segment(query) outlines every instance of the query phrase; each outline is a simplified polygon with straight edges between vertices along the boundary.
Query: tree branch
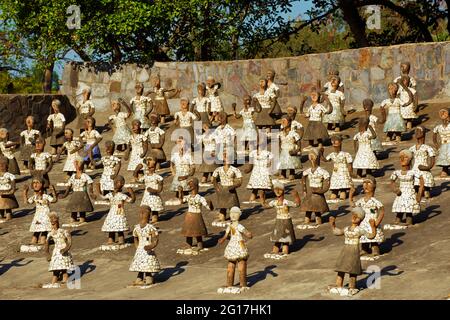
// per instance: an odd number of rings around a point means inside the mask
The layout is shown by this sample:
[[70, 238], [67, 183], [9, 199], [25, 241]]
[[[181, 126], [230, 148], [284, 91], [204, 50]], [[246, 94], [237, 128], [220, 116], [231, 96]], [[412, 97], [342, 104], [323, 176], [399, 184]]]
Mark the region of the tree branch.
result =
[[273, 45], [280, 40], [281, 37], [288, 37], [299, 32], [301, 30], [309, 26], [315, 22], [320, 20], [333, 13], [340, 8], [334, 5], [331, 9], [324, 13], [314, 18], [302, 23], [295, 27], [290, 30], [290, 31], [272, 38], [263, 39], [268, 40], [273, 39], [263, 48], [265, 49], [269, 48]]
[[421, 19], [415, 15], [410, 12], [407, 8], [399, 6], [393, 3], [389, 0], [360, 0], [355, 6], [359, 7], [371, 5], [381, 5], [386, 7], [396, 12], [402, 16], [408, 21], [411, 26], [416, 26], [420, 31], [423, 37], [423, 40], [427, 42], [432, 42], [433, 40], [432, 36], [427, 27]]

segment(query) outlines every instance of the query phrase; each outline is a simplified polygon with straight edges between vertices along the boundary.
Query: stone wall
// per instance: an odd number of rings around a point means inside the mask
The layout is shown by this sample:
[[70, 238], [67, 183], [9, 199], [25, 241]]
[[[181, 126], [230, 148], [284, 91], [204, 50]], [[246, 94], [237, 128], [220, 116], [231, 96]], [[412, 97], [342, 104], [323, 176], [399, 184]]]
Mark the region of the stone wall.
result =
[[[371, 97], [377, 104], [387, 97], [386, 84], [400, 74], [399, 63], [406, 60], [411, 62], [411, 75], [416, 78], [421, 101], [436, 98], [450, 98], [450, 42], [408, 44], [386, 47], [374, 47], [285, 58], [206, 62], [172, 62], [166, 63], [156, 62], [151, 68], [132, 65], [125, 65], [118, 71], [110, 73], [90, 71], [86, 67], [76, 68], [69, 64], [65, 67], [62, 82], [62, 93], [67, 95], [73, 103], [84, 87], [91, 87], [94, 102], [99, 110], [107, 110], [111, 100], [122, 96], [128, 100], [134, 95], [135, 82], [143, 82], [146, 89], [150, 87], [150, 78], [152, 74], [160, 74], [163, 88], [182, 88], [181, 96], [194, 97], [196, 93], [196, 83], [206, 80], [207, 75], [211, 75], [223, 84], [221, 96], [228, 112], [232, 103], [237, 102], [239, 107], [243, 95], [256, 92], [259, 79], [265, 76], [267, 69], [274, 69], [277, 73], [276, 82], [287, 84], [280, 86], [281, 90], [280, 104], [284, 109], [288, 104], [299, 105], [300, 97], [304, 94], [321, 79], [323, 84], [326, 79], [327, 71], [331, 68], [337, 67], [346, 88], [345, 93], [348, 105], [359, 109], [364, 98]], [[172, 112], [178, 109], [178, 99], [173, 99], [170, 103]]]
[[22, 131], [26, 128], [25, 121], [26, 117], [30, 115], [35, 117], [35, 128], [39, 130], [44, 134], [46, 130], [47, 118], [50, 113], [51, 105], [51, 101], [58, 98], [61, 102], [61, 111], [65, 116], [67, 124], [74, 120], [76, 116], [75, 108], [71, 104], [67, 96], [63, 95], [41, 94], [2, 94], [0, 97], [0, 127], [4, 127], [8, 129], [10, 133], [10, 139], [18, 142], [20, 133]]

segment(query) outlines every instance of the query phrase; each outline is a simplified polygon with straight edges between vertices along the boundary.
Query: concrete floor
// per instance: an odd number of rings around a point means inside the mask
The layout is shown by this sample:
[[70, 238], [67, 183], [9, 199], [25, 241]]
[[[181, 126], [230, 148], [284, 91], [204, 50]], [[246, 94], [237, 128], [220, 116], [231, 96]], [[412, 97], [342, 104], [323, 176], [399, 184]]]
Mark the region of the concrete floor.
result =
[[[365, 289], [351, 298], [342, 298], [329, 295], [326, 291], [327, 285], [335, 282], [334, 264], [345, 239], [333, 235], [328, 224], [312, 230], [296, 230], [297, 240], [289, 257], [284, 260], [268, 260], [262, 256], [271, 250], [269, 235], [274, 224], [275, 214], [273, 209], [264, 209], [258, 205], [241, 205], [244, 211], [242, 224], [254, 233], [254, 238], [248, 242], [250, 254], [248, 276], [250, 291], [237, 296], [217, 295], [217, 288], [226, 283], [226, 261], [223, 256], [225, 245], [217, 245], [217, 239], [222, 236], [223, 229], [210, 226], [216, 215], [212, 212], [202, 212], [211, 236], [205, 240], [209, 251], [196, 256], [182, 256], [175, 253], [184, 244], [184, 239], [180, 232], [187, 206], [167, 207], [158, 226], [162, 231], [156, 252], [164, 269], [155, 279], [160, 283], [147, 291], [126, 288], [135, 278], [136, 274], [128, 271], [134, 252], [134, 246], [115, 252], [101, 252], [96, 249], [107, 240], [107, 235], [100, 230], [108, 210], [107, 206], [95, 206], [95, 212], [88, 216], [90, 222], [86, 225], [72, 230], [73, 242], [72, 254], [82, 273], [80, 289], [40, 289], [39, 284], [50, 282], [51, 274], [47, 272], [48, 264], [43, 253], [27, 254], [18, 252], [20, 245], [30, 242], [31, 234], [28, 230], [34, 214], [29, 206], [24, 206], [19, 192], [15, 193], [22, 207], [15, 211], [15, 218], [10, 222], [0, 224], [0, 298], [5, 299], [345, 299], [444, 299], [450, 292], [450, 218], [445, 203], [450, 200], [450, 181], [437, 181], [433, 193], [433, 198], [417, 217], [418, 223], [407, 230], [385, 231], [386, 240], [381, 247], [383, 255], [379, 260], [371, 262], [363, 261], [363, 269], [380, 270], [381, 278], [378, 289]], [[383, 223], [391, 223], [394, 219], [391, 208], [394, 197], [387, 184], [391, 171], [398, 167], [398, 151], [412, 145], [412, 134], [406, 134], [407, 140], [395, 146], [388, 146], [389, 158], [381, 160], [382, 169], [379, 173], [376, 197], [385, 204], [386, 214]], [[444, 104], [431, 103], [423, 106], [420, 115], [424, 125], [430, 129], [439, 123], [437, 112]], [[344, 227], [350, 223], [348, 201], [330, 205], [333, 215], [337, 216], [337, 227]], [[139, 193], [135, 204], [126, 206], [127, 217], [131, 227], [138, 222], [137, 210], [143, 193]], [[341, 132], [346, 138], [343, 149], [353, 154], [352, 138], [356, 129], [355, 125]], [[52, 183], [62, 182], [64, 178], [62, 171], [64, 160], [54, 166], [50, 175]], [[53, 205], [51, 209], [60, 213], [65, 222], [69, 217], [64, 208], [68, 199], [64, 199]], [[250, 194], [245, 188], [249, 175], [245, 175], [243, 185], [239, 190], [240, 201], [246, 201]], [[305, 214], [294, 208], [292, 212], [294, 224], [302, 223]], [[365, 288], [369, 274], [359, 276], [358, 285]], [[168, 190], [172, 179], [165, 171], [164, 191]], [[99, 114], [96, 123], [103, 124], [107, 116]], [[214, 201], [213, 189], [202, 193]], [[123, 164], [121, 173], [129, 181], [130, 176]], [[298, 188], [298, 180], [294, 180], [286, 189]], [[358, 117], [361, 113], [354, 113], [348, 116], [349, 122]], [[164, 192], [162, 196], [164, 201], [172, 197], [172, 193]], [[104, 136], [104, 141], [111, 138], [112, 132], [107, 132]], [[169, 152], [171, 146], [167, 137], [165, 148]], [[436, 177], [441, 169], [435, 168], [431, 171]], [[433, 137], [429, 132], [426, 143], [431, 143]], [[30, 180], [18, 184], [19, 191]], [[235, 128], [241, 123], [234, 120], [230, 122]], [[330, 172], [332, 163], [322, 165]], [[101, 170], [97, 170], [90, 175], [100, 176]], [[377, 132], [384, 138], [381, 124]], [[306, 123], [304, 117], [298, 116], [299, 122]], [[127, 235], [128, 241], [132, 241], [131, 232]], [[331, 151], [331, 147], [326, 147], [325, 154]], [[304, 168], [309, 167], [308, 163], [304, 161]], [[172, 129], [168, 129], [168, 138]]]

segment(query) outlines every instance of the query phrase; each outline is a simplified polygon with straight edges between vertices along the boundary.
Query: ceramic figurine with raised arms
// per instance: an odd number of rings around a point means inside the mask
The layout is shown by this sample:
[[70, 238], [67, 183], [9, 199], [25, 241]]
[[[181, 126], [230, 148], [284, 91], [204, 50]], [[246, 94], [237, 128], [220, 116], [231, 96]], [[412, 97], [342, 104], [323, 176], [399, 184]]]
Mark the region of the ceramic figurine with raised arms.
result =
[[218, 114], [224, 110], [221, 100], [219, 96], [219, 90], [221, 87], [221, 83], [215, 81], [214, 77], [210, 76], [207, 77], [206, 86], [206, 93], [210, 103], [210, 110], [212, 114], [212, 121], [217, 122], [218, 120]]
[[[377, 117], [373, 114], [373, 110], [374, 102], [370, 99], [364, 99], [363, 102], [363, 108], [365, 112], [365, 116], [369, 119], [369, 127], [370, 125], [375, 133], [376, 131], [376, 125], [378, 122], [378, 117]], [[371, 146], [372, 150], [375, 154], [376, 155], [384, 150], [381, 142], [379, 138], [378, 133], [376, 139], [371, 139]]]
[[335, 270], [337, 272], [336, 285], [329, 286], [329, 290], [333, 293], [333, 290], [342, 290], [345, 274], [349, 274], [349, 291], [353, 294], [357, 292], [356, 282], [357, 276], [362, 274], [362, 269], [360, 257], [360, 239], [364, 236], [372, 240], [376, 235], [375, 220], [371, 219], [369, 220], [370, 232], [365, 229], [361, 225], [365, 218], [365, 210], [361, 207], [356, 207], [351, 209], [351, 225], [344, 228], [343, 230], [336, 227], [335, 221], [335, 217], [330, 217], [330, 224], [332, 228], [333, 234], [339, 236], [344, 235], [345, 239], [343, 248], [337, 260]]
[[[311, 104], [304, 115], [308, 118], [308, 123], [303, 136], [303, 140], [309, 141], [309, 145], [313, 146], [316, 142], [320, 147], [329, 137], [327, 129], [323, 123], [323, 119], [325, 115], [329, 114], [333, 111], [333, 107], [326, 96], [324, 96], [324, 104], [319, 103], [320, 99], [320, 93], [314, 88], [310, 92]], [[300, 109], [300, 113], [303, 114], [304, 105], [308, 98], [304, 96], [301, 103]]]
[[93, 197], [93, 181], [91, 177], [84, 172], [84, 162], [81, 160], [75, 160], [75, 164], [76, 172], [71, 176], [67, 182], [67, 186], [64, 194], [59, 195], [60, 200], [66, 198], [69, 194], [71, 190], [73, 191], [65, 208], [67, 212], [71, 214], [71, 223], [86, 223], [86, 213], [94, 211], [89, 194]]
[[3, 155], [8, 161], [8, 172], [15, 175], [20, 175], [20, 170], [14, 153], [16, 148], [20, 143], [21, 142], [14, 142], [9, 140], [9, 131], [5, 128], [0, 128], [0, 155]]
[[417, 111], [418, 113], [418, 96], [416, 90], [410, 87], [410, 77], [405, 75], [401, 77], [400, 82], [401, 84], [398, 91], [398, 96], [404, 106], [400, 109], [402, 117], [406, 122], [406, 129], [409, 130], [413, 127], [413, 121], [418, 118]]
[[[168, 104], [167, 99], [170, 99], [176, 96], [181, 90], [173, 88], [174, 89], [166, 89], [161, 86], [161, 81], [159, 75], [157, 75], [152, 77], [152, 84], [153, 86], [150, 91], [146, 93], [146, 96], [151, 96], [154, 106], [154, 110], [152, 111], [159, 115], [161, 123], [165, 123], [166, 119], [170, 114], [170, 110]], [[169, 96], [168, 93], [172, 93]]]
[[253, 107], [256, 113], [255, 124], [258, 128], [269, 130], [276, 125], [276, 120], [272, 117], [273, 111], [275, 107], [274, 102], [276, 98], [276, 94], [272, 90], [268, 90], [268, 84], [266, 79], [262, 78], [259, 82], [259, 88], [258, 92], [253, 95], [252, 101]]

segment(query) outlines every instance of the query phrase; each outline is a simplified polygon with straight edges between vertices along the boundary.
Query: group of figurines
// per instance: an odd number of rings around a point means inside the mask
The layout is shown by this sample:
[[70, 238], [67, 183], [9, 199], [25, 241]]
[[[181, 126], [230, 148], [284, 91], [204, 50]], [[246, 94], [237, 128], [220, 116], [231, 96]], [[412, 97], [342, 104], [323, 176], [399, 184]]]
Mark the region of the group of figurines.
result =
[[[377, 183], [373, 173], [380, 168], [378, 160], [384, 146], [376, 132], [377, 123], [383, 123], [387, 141], [401, 141], [402, 133], [412, 129], [418, 117], [418, 99], [415, 80], [409, 76], [410, 65], [406, 62], [401, 64], [401, 75], [387, 86], [388, 96], [380, 105], [381, 121], [372, 113], [374, 104], [369, 98], [363, 101], [364, 115], [358, 119], [358, 131], [353, 137], [355, 156], [343, 150], [343, 139], [339, 132], [344, 129], [346, 114], [344, 88], [337, 71], [330, 71], [328, 81], [323, 87], [319, 84], [300, 102], [300, 112], [307, 120], [306, 129], [297, 119], [297, 108], [289, 106], [283, 115], [279, 102], [280, 88], [274, 83], [275, 71], [268, 71], [266, 78], [260, 80], [258, 92], [251, 96], [244, 96], [240, 111], [234, 103], [231, 116], [226, 114], [218, 92], [222, 85], [211, 77], [197, 86], [197, 96], [191, 102], [185, 98], [180, 98], [180, 110], [173, 114], [173, 125], [180, 130], [169, 159], [164, 152], [165, 132], [162, 128], [170, 125], [171, 114], [167, 100], [181, 90], [162, 88], [159, 78], [153, 79], [153, 89], [146, 93], [142, 84], [136, 84], [136, 96], [128, 103], [121, 99], [112, 102], [112, 114], [106, 127], [113, 130], [112, 140], [106, 141], [101, 152], [102, 133], [96, 130], [95, 109], [90, 89], [83, 90], [83, 99], [77, 104], [79, 137], [75, 137], [75, 130], [68, 128], [58, 100], [53, 100], [46, 133], [35, 130], [33, 116], [26, 117], [26, 129], [20, 133], [20, 142], [10, 141], [7, 128], [0, 129], [0, 212], [3, 223], [13, 218], [13, 210], [20, 207], [15, 196], [17, 175], [21, 174], [14, 150], [19, 146], [25, 173], [31, 175], [31, 183], [24, 183], [23, 202], [37, 207], [29, 230], [32, 234], [31, 245], [43, 247], [49, 254], [49, 244], [55, 244], [48, 271], [53, 272], [52, 285], [66, 282], [70, 271], [74, 266], [70, 251], [72, 244], [70, 232], [61, 227], [61, 215], [50, 210], [51, 204], [68, 197], [65, 207], [70, 217], [70, 227], [81, 226], [87, 222], [86, 214], [95, 211], [91, 198], [111, 206], [100, 231], [107, 233], [107, 246], [126, 245], [125, 233], [129, 230], [126, 211], [127, 204], [136, 202], [136, 189], [144, 187], [139, 213], [139, 222], [132, 230], [136, 251], [129, 270], [138, 273], [134, 286], [148, 286], [154, 284], [154, 275], [162, 269], [154, 250], [159, 242], [157, 223], [159, 215], [165, 210], [165, 206], [187, 204], [187, 210], [181, 232], [188, 246], [180, 253], [197, 254], [205, 250], [203, 240], [208, 233], [202, 214], [202, 208], [218, 211], [217, 223], [226, 229], [219, 245], [229, 239], [224, 255], [228, 262], [226, 286], [221, 292], [238, 292], [247, 289], [248, 240], [253, 234], [239, 222], [242, 212], [237, 189], [242, 187], [243, 174], [251, 174], [246, 188], [252, 191], [248, 203], [258, 202], [265, 208], [275, 208], [276, 216], [270, 239], [273, 245], [269, 258], [285, 258], [296, 239], [290, 207], [306, 213], [304, 222], [297, 229], [315, 228], [323, 223], [323, 215], [330, 212], [328, 203], [348, 199], [351, 206], [351, 225], [342, 230], [337, 228], [332, 214], [328, 219], [334, 234], [345, 236], [345, 245], [338, 259], [336, 289], [343, 288], [344, 274], [350, 274], [349, 291], [356, 290], [356, 277], [362, 273], [360, 255], [379, 256], [384, 236], [381, 224], [385, 215], [385, 206], [374, 197]], [[433, 146], [425, 144], [427, 128], [419, 124], [415, 128], [415, 144], [399, 153], [399, 167], [389, 178], [395, 198], [392, 208], [395, 218], [393, 225], [404, 227], [414, 224], [414, 215], [419, 214], [422, 197], [430, 198], [434, 180], [431, 170], [435, 165], [442, 167], [441, 177], [448, 177], [450, 162], [450, 124], [449, 110], [443, 109], [438, 112], [442, 123], [433, 129]], [[61, 156], [66, 156], [63, 170], [67, 175], [64, 192], [58, 192], [50, 180], [50, 174], [55, 163], [60, 161]], [[175, 198], [162, 203], [164, 177], [158, 173], [166, 162], [170, 162], [171, 183], [170, 190]], [[241, 171], [236, 164], [238, 144], [242, 145], [249, 160]], [[292, 191], [293, 201], [286, 199], [285, 184], [293, 181], [299, 176], [299, 191]], [[199, 193], [199, 188], [209, 185], [215, 189], [215, 201], [208, 200]], [[87, 173], [99, 167], [104, 168], [99, 181], [95, 182]], [[242, 126], [236, 130], [227, 123], [230, 116], [242, 120]], [[356, 200], [355, 180], [359, 178], [362, 183], [363, 196]], [[278, 140], [280, 149], [268, 151], [267, 139]], [[127, 185], [120, 172], [125, 161], [127, 174], [133, 177]], [[334, 162], [331, 175], [319, 164], [330, 161]], [[301, 153], [308, 154], [309, 167], [303, 171]], [[233, 287], [236, 266], [240, 275], [240, 287]], [[194, 163], [194, 151], [202, 150], [201, 163]], [[45, 134], [49, 135], [51, 153], [45, 152]], [[331, 140], [332, 152], [326, 153], [323, 145]], [[272, 190], [276, 199], [266, 200], [266, 194]], [[201, 133], [197, 129], [195, 123], [201, 123]], [[308, 146], [302, 149], [302, 141], [307, 141]], [[29, 196], [29, 185], [34, 193]], [[275, 127], [282, 129], [273, 134]], [[329, 200], [324, 196], [330, 191]]]

